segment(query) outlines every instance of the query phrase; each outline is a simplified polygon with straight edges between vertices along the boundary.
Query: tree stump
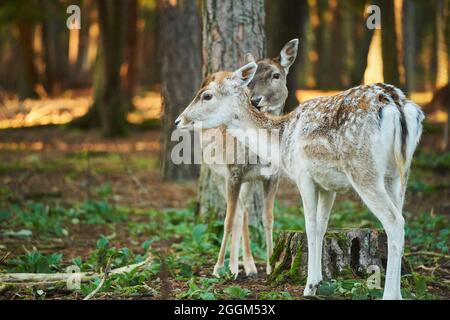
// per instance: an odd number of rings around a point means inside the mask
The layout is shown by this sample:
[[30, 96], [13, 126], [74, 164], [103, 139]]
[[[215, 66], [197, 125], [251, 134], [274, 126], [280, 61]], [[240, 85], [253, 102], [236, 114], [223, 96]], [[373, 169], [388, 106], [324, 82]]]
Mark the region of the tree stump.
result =
[[[337, 277], [348, 278], [366, 278], [378, 268], [381, 272], [385, 271], [387, 258], [387, 237], [383, 230], [369, 229], [351, 229], [347, 230], [331, 230], [326, 233], [324, 241], [322, 260], [323, 275], [324, 279], [336, 279]], [[274, 252], [271, 258], [272, 273], [269, 277], [270, 281], [278, 283], [290, 282], [293, 283], [302, 283], [306, 281], [307, 271], [307, 264], [308, 254], [306, 233], [298, 231], [286, 231], [280, 235], [275, 246]]]

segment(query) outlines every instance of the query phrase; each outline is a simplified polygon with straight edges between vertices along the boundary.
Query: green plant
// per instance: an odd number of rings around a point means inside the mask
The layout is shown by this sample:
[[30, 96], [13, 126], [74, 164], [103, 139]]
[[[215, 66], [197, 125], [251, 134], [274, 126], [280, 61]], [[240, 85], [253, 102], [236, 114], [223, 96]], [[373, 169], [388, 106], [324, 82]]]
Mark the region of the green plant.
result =
[[362, 300], [380, 298], [382, 297], [382, 289], [373, 289], [368, 287], [364, 280], [360, 280], [351, 279], [347, 280], [335, 280], [325, 281], [321, 282], [317, 291], [318, 295], [329, 297], [342, 297], [349, 298], [357, 300]]
[[16, 266], [9, 271], [14, 272], [18, 272], [41, 273], [49, 273], [57, 271], [61, 269], [60, 262], [63, 254], [53, 253], [47, 256], [40, 253], [39, 251], [33, 250], [33, 251], [24, 255], [21, 255], [14, 259], [9, 262]]
[[405, 232], [408, 243], [406, 247], [407, 251], [430, 251], [439, 252], [445, 254], [449, 254], [450, 232], [450, 221], [446, 216], [440, 215], [436, 215], [432, 213], [424, 213], [418, 216], [414, 217], [409, 213], [407, 213], [407, 222], [405, 228]]
[[224, 293], [228, 296], [235, 299], [245, 299], [249, 296], [251, 292], [249, 289], [243, 288], [238, 285], [233, 285], [235, 286], [231, 286], [223, 290]]
[[280, 292], [274, 291], [270, 292], [260, 292], [258, 296], [259, 299], [264, 300], [293, 300], [293, 299], [292, 295], [289, 292], [283, 291]]
[[4, 209], [0, 210], [0, 220], [9, 226], [15, 228], [19, 227], [31, 230], [37, 235], [44, 237], [68, 237], [70, 225], [82, 223], [93, 225], [102, 224], [112, 224], [124, 221], [128, 217], [129, 210], [124, 208], [119, 208], [111, 206], [108, 201], [88, 201], [80, 203], [68, 208], [55, 204], [48, 204], [39, 202], [29, 201], [23, 205], [15, 204], [10, 205], [8, 209]]
[[419, 154], [415, 156], [413, 162], [414, 166], [425, 168], [434, 169], [450, 169], [450, 152], [442, 153], [443, 154], [430, 153], [420, 152]]
[[213, 278], [191, 278], [188, 282], [188, 289], [185, 291], [177, 295], [177, 298], [182, 299], [192, 299], [211, 300], [216, 300], [216, 295], [214, 292], [214, 284], [220, 280]]

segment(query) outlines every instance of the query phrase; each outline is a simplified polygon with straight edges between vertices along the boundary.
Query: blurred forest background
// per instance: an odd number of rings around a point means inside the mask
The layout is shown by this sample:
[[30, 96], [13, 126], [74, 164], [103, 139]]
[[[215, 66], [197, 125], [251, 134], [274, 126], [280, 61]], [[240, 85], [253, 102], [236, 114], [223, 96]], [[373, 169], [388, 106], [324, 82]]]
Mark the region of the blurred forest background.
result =
[[[72, 0], [0, 0], [0, 240], [0, 263], [17, 271], [21, 265], [1, 255], [31, 254], [23, 246], [35, 246], [44, 254], [54, 252], [56, 237], [67, 260], [88, 254], [87, 250], [102, 233], [109, 242], [127, 242], [131, 249], [140, 248], [138, 243], [161, 231], [153, 224], [161, 222], [154, 211], [144, 214], [139, 210], [155, 210], [163, 212], [169, 208], [188, 208], [193, 211], [177, 213], [184, 219], [187, 237], [198, 222], [189, 215], [197, 210], [197, 179], [200, 169], [195, 166], [175, 166], [170, 161], [172, 122], [191, 100], [206, 73], [210, 71], [208, 37], [204, 33], [207, 2], [210, 13], [222, 5], [212, 0]], [[412, 236], [427, 234], [431, 237], [417, 244], [417, 250], [425, 249], [448, 256], [450, 200], [449, 112], [450, 108], [450, 0], [328, 0], [251, 0], [254, 7], [262, 7], [256, 18], [266, 29], [258, 34], [259, 46], [236, 43], [235, 50], [252, 48], [257, 56], [275, 57], [286, 42], [293, 38], [300, 38], [299, 55], [289, 74], [288, 85], [290, 94], [285, 108], [290, 111], [300, 102], [321, 95], [330, 95], [357, 85], [383, 81], [400, 87], [413, 100], [422, 106], [427, 115], [423, 140], [414, 162], [406, 207], [420, 220]], [[298, 207], [298, 195], [289, 186], [281, 185], [275, 215], [282, 218], [279, 227], [303, 227], [292, 223], [292, 211], [282, 208]], [[202, 241], [212, 247], [197, 249], [213, 258], [219, 242], [220, 218], [200, 231]], [[381, 29], [366, 28], [367, 8], [372, 3], [381, 8]], [[65, 12], [70, 5], [80, 6], [81, 29], [70, 29], [65, 25], [73, 12]], [[365, 212], [355, 197], [344, 197], [347, 207], [339, 209], [346, 222], [346, 212]], [[235, 20], [244, 24], [253, 19], [239, 15], [233, 16], [210, 16], [214, 24], [221, 20]], [[433, 278], [438, 294], [448, 295], [449, 285]], [[442, 275], [448, 278], [448, 259]], [[211, 34], [213, 39], [232, 36]], [[365, 213], [358, 226], [368, 221]], [[432, 267], [425, 261], [419, 262], [427, 268]], [[238, 59], [233, 68], [244, 62]]]

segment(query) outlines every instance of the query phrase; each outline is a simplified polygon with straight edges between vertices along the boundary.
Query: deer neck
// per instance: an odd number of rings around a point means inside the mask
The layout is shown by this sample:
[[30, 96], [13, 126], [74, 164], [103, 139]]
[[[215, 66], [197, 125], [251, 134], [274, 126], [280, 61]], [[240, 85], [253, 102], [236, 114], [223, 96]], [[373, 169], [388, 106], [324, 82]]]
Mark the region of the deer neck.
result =
[[279, 166], [280, 162], [280, 143], [287, 121], [287, 117], [258, 112], [248, 101], [241, 101], [241, 105], [233, 116], [231, 122], [228, 126], [228, 132], [262, 159], [274, 165]]

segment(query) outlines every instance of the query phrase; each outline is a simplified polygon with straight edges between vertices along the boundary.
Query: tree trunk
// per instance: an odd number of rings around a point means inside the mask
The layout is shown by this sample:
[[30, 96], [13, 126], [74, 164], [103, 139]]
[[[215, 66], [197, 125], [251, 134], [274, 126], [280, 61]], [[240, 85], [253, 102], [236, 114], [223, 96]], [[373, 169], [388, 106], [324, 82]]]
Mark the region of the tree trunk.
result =
[[[263, 0], [246, 1], [242, 0], [203, 0], [203, 49], [204, 75], [221, 70], [233, 70], [244, 63], [244, 56], [247, 51], [253, 53], [257, 59], [266, 56], [266, 41], [264, 29], [265, 12]], [[218, 189], [218, 183], [224, 183], [224, 179], [212, 172], [206, 165], [202, 165], [199, 181], [199, 212], [210, 221], [215, 221], [217, 214], [223, 217], [225, 210], [225, 202]], [[261, 216], [260, 212], [262, 204], [262, 198], [261, 191], [254, 192], [252, 199], [252, 208], [249, 213], [252, 221]]]
[[327, 30], [325, 18], [326, 12], [328, 9], [328, 2], [324, 0], [317, 0], [314, 7], [315, 15], [317, 22], [314, 26], [314, 45], [315, 51], [317, 55], [317, 59], [314, 66], [314, 77], [316, 81], [316, 87], [323, 89], [327, 87], [327, 81], [329, 69], [329, 61], [327, 58], [328, 53], [326, 51], [326, 32]]
[[290, 68], [287, 80], [287, 84], [289, 95], [285, 107], [286, 112], [290, 111], [296, 107], [298, 103], [295, 93], [298, 88], [300, 64], [301, 59], [300, 55], [304, 54], [306, 46], [306, 38], [305, 33], [306, 23], [308, 16], [308, 0], [286, 0], [282, 1], [276, 0], [270, 0], [266, 2], [266, 12], [268, 12], [265, 29], [267, 34], [268, 54], [269, 58], [278, 56], [281, 49], [288, 41], [294, 38], [300, 38], [300, 43], [299, 56], [294, 64]]
[[195, 1], [185, 0], [179, 0], [174, 4], [168, 0], [159, 0], [158, 6], [159, 14], [159, 53], [161, 68], [161, 77], [163, 104], [163, 138], [161, 158], [161, 173], [164, 180], [181, 180], [192, 179], [198, 176], [199, 167], [191, 164], [174, 164], [171, 158], [172, 147], [179, 142], [171, 142], [171, 135], [175, 128], [174, 121], [190, 102], [201, 84], [201, 29], [199, 11]]
[[137, 47], [137, 28], [138, 6], [138, 0], [127, 0], [126, 3], [126, 19], [127, 17], [125, 35], [126, 35], [125, 56], [124, 61], [127, 67], [126, 69], [126, 73], [124, 77], [124, 100], [126, 104], [128, 112], [134, 109], [132, 100], [136, 83], [136, 71]]
[[99, 21], [101, 38], [101, 53], [103, 57], [102, 70], [103, 75], [102, 78], [101, 96], [99, 106], [102, 133], [106, 136], [112, 136], [123, 135], [126, 130], [126, 118], [125, 120], [126, 110], [123, 100], [123, 95], [121, 83], [120, 71], [122, 60], [123, 17], [122, 13], [124, 5], [124, 1], [114, 1], [98, 0]]
[[346, 56], [345, 51], [345, 38], [343, 32], [344, 31], [343, 26], [344, 21], [343, 12], [344, 4], [341, 2], [337, 2], [332, 5], [330, 9], [332, 15], [331, 30], [330, 29], [331, 37], [331, 49], [333, 52], [333, 62], [330, 66], [329, 73], [331, 77], [329, 84], [333, 89], [343, 89], [343, 84], [342, 80], [345, 72], [345, 60]]
[[144, 29], [139, 33], [140, 37], [139, 44], [143, 47], [138, 51], [140, 52], [138, 62], [140, 72], [139, 73], [139, 81], [142, 85], [149, 86], [153, 88], [159, 86], [160, 82], [160, 72], [155, 72], [155, 70], [159, 70], [158, 47], [158, 24], [159, 16], [157, 8], [142, 6], [140, 13], [140, 18], [145, 22]]
[[[445, 29], [446, 26], [445, 21], [446, 17], [445, 6], [444, 0], [437, 0], [436, 5], [436, 59], [437, 63], [436, 78], [436, 88], [440, 88], [446, 85], [448, 82], [449, 75], [447, 74], [448, 70], [448, 58], [446, 42]], [[448, 23], [447, 26], [448, 29]]]
[[[364, 73], [366, 69], [367, 65], [367, 59], [369, 51], [370, 46], [374, 32], [374, 30], [366, 27], [365, 24], [365, 11], [367, 0], [354, 0], [350, 2], [353, 8], [354, 12], [352, 21], [353, 23], [353, 37], [355, 40], [354, 54], [353, 61], [354, 64], [351, 71], [350, 82], [351, 86], [356, 86], [362, 84], [364, 79]], [[361, 26], [364, 26], [362, 29]]]
[[38, 77], [36, 67], [34, 63], [33, 36], [33, 26], [29, 22], [22, 19], [17, 20], [17, 25], [19, 33], [19, 41], [21, 49], [22, 67], [21, 65], [22, 72], [21, 83], [19, 95], [21, 99], [30, 98], [34, 98], [38, 97], [36, 90], [36, 86], [38, 82]]
[[[375, 266], [381, 271], [385, 270], [387, 259], [387, 238], [384, 231], [368, 229], [355, 229], [351, 230], [330, 230], [325, 234], [322, 259], [322, 270], [324, 279], [336, 279], [337, 277], [352, 278], [356, 277], [363, 278], [367, 278]], [[271, 282], [282, 283], [287, 282], [296, 283], [305, 282], [307, 274], [307, 264], [308, 255], [306, 234], [304, 232], [292, 231], [286, 231], [281, 234], [278, 239], [271, 260], [271, 264], [273, 271], [269, 278]], [[405, 263], [401, 268], [406, 269]]]
[[403, 19], [402, 23], [403, 31], [403, 50], [405, 73], [405, 89], [406, 93], [410, 95], [414, 87], [414, 83], [415, 67], [414, 63], [415, 51], [415, 38], [414, 15], [414, 0], [404, 0], [403, 5]]
[[377, 2], [381, 10], [381, 23], [382, 45], [383, 70], [384, 80], [385, 82], [396, 86], [400, 86], [399, 64], [397, 42], [397, 36], [395, 26], [394, 1], [386, 1], [382, 0]]
[[53, 3], [49, 0], [43, 0], [42, 3], [44, 14], [42, 43], [44, 51], [45, 69], [45, 90], [51, 94], [55, 93], [56, 76], [55, 75], [56, 68], [55, 64], [56, 56], [56, 47], [57, 31], [56, 24], [52, 18], [54, 18], [54, 11]]

